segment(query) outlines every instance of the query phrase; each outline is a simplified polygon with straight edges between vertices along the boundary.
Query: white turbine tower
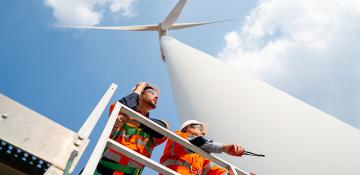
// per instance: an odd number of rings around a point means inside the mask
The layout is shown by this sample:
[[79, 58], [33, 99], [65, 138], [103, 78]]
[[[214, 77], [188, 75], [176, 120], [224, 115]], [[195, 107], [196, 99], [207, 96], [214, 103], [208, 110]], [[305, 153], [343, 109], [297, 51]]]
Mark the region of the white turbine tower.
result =
[[168, 36], [163, 36], [161, 42], [167, 65], [179, 115], [182, 120], [194, 119], [207, 122], [209, 126], [209, 133], [210, 137], [225, 143], [239, 143], [249, 150], [266, 154], [265, 158], [247, 157], [241, 158], [223, 157], [242, 169], [254, 171], [261, 175], [321, 175], [360, 174], [359, 162], [360, 152], [360, 134], [359, 130], [297, 99], [239, 70], [235, 69], [215, 58], [180, 42]]
[[206, 24], [210, 23], [198, 23], [176, 24], [175, 22], [184, 6], [186, 0], [180, 0], [176, 6], [164, 21], [158, 25], [115, 27], [74, 27], [81, 28], [119, 30], [134, 30], [143, 31], [152, 30], [159, 31], [161, 42], [162, 53], [166, 61], [171, 82], [172, 89], [179, 115], [182, 120], [194, 119], [207, 122], [210, 130], [210, 137], [225, 143], [238, 143], [250, 150], [266, 154], [266, 158], [247, 157], [241, 158], [225, 157], [238, 167], [257, 172], [261, 175], [332, 175], [345, 174], [356, 175], [360, 174], [359, 162], [360, 154], [360, 134], [359, 130], [295, 98], [239, 70], [235, 69], [213, 57], [182, 43], [171, 37], [166, 35], [168, 30], [179, 29]]

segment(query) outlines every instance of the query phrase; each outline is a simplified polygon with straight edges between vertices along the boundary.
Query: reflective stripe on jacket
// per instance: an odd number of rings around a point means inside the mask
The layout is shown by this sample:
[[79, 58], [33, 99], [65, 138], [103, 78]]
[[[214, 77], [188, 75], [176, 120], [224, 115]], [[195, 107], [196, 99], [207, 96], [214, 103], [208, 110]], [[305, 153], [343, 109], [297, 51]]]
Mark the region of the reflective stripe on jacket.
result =
[[204, 163], [202, 173], [202, 175], [222, 175], [227, 173], [227, 170], [215, 165], [209, 160], [205, 158], [204, 159]]

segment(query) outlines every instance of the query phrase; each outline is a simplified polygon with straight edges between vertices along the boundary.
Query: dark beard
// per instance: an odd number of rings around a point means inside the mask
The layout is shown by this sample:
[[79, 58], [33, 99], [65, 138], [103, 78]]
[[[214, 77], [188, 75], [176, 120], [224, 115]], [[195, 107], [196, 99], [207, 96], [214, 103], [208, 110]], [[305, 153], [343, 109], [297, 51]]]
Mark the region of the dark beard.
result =
[[153, 103], [152, 100], [149, 100], [148, 102], [147, 100], [145, 104], [149, 105], [152, 109], [155, 109], [156, 108], [156, 104]]

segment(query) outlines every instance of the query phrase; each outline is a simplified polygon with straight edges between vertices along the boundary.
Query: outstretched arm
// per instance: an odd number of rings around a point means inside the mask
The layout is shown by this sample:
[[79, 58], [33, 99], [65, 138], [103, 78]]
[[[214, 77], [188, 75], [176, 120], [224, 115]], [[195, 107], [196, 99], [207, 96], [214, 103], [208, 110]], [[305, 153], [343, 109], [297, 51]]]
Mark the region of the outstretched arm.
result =
[[190, 143], [191, 143], [199, 147], [205, 151], [211, 153], [220, 153], [224, 152], [230, 155], [235, 156], [241, 156], [243, 155], [245, 150], [241, 146], [234, 144], [224, 144], [216, 142], [215, 142], [212, 140], [208, 140], [205, 138], [201, 136], [196, 137], [195, 135], [194, 137], [193, 137], [189, 139]]
[[215, 142], [212, 140], [208, 140], [205, 138], [201, 136], [193, 136], [188, 139], [190, 143], [192, 143], [194, 145], [199, 147], [205, 151], [211, 153], [222, 153], [223, 151], [223, 146], [225, 146], [221, 143]]

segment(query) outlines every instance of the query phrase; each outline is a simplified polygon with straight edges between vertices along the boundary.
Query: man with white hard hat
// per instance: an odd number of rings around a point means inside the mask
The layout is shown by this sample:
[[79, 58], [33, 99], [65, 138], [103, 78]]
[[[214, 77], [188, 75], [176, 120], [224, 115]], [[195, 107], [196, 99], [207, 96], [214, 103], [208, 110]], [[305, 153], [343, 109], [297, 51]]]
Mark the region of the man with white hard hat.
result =
[[[160, 163], [169, 168], [181, 174], [190, 175], [200, 174], [205, 175], [220, 175], [228, 173], [225, 169], [215, 166], [211, 165], [209, 160], [203, 157], [199, 154], [191, 151], [185, 148], [181, 145], [177, 143], [170, 139], [169, 138], [165, 147], [163, 155], [160, 160]], [[209, 153], [220, 153], [224, 152], [232, 156], [243, 156], [245, 151], [244, 148], [238, 145], [234, 144], [224, 144], [216, 142], [209, 140], [204, 137], [207, 132], [207, 124], [194, 120], [188, 120], [183, 123], [180, 128], [180, 131], [175, 131], [175, 133], [184, 138], [194, 145], [200, 148]], [[255, 175], [253, 172], [251, 175]]]

